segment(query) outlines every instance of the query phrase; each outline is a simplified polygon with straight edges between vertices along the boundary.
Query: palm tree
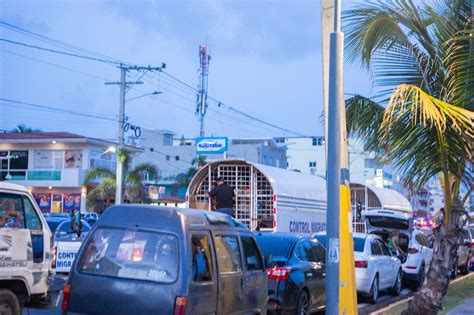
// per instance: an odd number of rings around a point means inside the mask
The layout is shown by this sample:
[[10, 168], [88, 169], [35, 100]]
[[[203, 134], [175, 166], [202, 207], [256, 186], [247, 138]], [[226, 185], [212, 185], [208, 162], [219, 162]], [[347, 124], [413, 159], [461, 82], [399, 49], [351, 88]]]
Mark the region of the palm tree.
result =
[[[136, 165], [132, 170], [131, 165], [131, 151], [124, 149], [120, 149], [117, 153], [117, 158], [123, 160], [125, 181], [125, 199], [132, 203], [144, 203], [148, 202], [148, 197], [142, 188], [143, 175], [147, 172], [150, 178], [157, 178], [158, 172], [156, 166], [150, 163], [143, 163]], [[87, 171], [84, 181], [84, 186], [91, 185], [97, 178], [102, 180], [96, 187], [91, 190], [87, 196], [87, 207], [97, 212], [101, 212], [110, 205], [115, 196], [116, 184], [116, 177], [115, 172], [107, 168], [101, 167], [96, 167]]]
[[[380, 153], [395, 165], [408, 182], [420, 190], [432, 177], [438, 177], [443, 187], [445, 203], [439, 227], [434, 230], [434, 252], [429, 271], [423, 285], [409, 305], [407, 314], [436, 314], [441, 308], [441, 304], [449, 283], [449, 276], [456, 254], [461, 214], [460, 210], [472, 191], [472, 180], [467, 169], [472, 164], [474, 105], [473, 33], [470, 0], [441, 0], [416, 6], [411, 0], [364, 3], [344, 13], [344, 25], [347, 36], [346, 53], [349, 61], [357, 61], [371, 72], [378, 94], [374, 99], [357, 95], [346, 101], [348, 132], [354, 136], [364, 139], [368, 148]], [[469, 190], [466, 195], [460, 197], [460, 187], [464, 184]]]
[[29, 127], [28, 127], [24, 124], [18, 124], [16, 128], [12, 130], [12, 132], [17, 133], [28, 133], [41, 132], [41, 130], [40, 129], [36, 129]]
[[186, 172], [178, 174], [175, 179], [175, 181], [172, 188], [173, 192], [176, 193], [178, 189], [178, 187], [188, 187], [192, 179], [197, 172], [199, 168], [203, 167], [207, 163], [206, 161], [206, 157], [202, 156], [203, 155], [199, 155], [191, 161], [191, 166]]

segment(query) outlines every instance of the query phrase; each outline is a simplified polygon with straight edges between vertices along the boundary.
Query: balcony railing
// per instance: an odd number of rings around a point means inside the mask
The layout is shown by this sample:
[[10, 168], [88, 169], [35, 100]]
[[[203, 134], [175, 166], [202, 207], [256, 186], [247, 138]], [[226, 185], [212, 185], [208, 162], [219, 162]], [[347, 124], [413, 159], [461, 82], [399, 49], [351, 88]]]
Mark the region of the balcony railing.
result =
[[11, 170], [7, 171], [3, 169], [0, 173], [1, 180], [24, 181], [61, 181], [61, 170]]

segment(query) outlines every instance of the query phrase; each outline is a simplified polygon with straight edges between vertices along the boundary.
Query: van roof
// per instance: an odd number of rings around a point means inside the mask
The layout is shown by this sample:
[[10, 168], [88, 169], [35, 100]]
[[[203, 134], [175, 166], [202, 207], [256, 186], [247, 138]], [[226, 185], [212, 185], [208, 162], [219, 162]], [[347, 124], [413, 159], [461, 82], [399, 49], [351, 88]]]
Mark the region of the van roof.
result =
[[179, 234], [183, 227], [183, 223], [192, 228], [205, 228], [209, 229], [228, 228], [245, 231], [249, 231], [245, 225], [224, 214], [202, 210], [188, 209], [169, 207], [134, 204], [114, 206], [107, 209], [97, 222], [96, 225], [101, 226], [114, 226], [128, 228], [135, 228], [139, 227], [174, 232]]
[[21, 191], [22, 192], [28, 192], [28, 190], [23, 186], [16, 184], [5, 182], [0, 182], [0, 189]]

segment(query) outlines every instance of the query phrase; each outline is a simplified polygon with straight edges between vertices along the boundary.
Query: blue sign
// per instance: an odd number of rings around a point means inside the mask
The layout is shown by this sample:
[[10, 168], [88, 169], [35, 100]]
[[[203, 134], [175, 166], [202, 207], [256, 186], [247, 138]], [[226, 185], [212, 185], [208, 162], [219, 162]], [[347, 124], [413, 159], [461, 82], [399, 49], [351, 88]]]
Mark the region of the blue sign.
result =
[[226, 137], [199, 137], [197, 138], [196, 139], [196, 153], [199, 154], [220, 154], [226, 152], [228, 147], [228, 138]]

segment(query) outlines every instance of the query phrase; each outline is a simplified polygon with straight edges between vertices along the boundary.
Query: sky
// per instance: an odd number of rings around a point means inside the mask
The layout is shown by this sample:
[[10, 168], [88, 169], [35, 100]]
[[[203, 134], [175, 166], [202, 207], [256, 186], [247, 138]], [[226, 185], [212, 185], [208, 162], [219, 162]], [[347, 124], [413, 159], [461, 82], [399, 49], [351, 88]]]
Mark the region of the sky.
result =
[[[302, 135], [318, 136], [324, 133], [320, 118], [323, 109], [320, 4], [319, 0], [227, 1], [198, 0], [193, 1], [171, 0], [144, 1], [60, 0], [0, 0], [0, 20], [14, 26], [100, 54], [100, 58], [113, 59], [140, 66], [159, 66], [166, 62], [166, 72], [194, 87], [198, 86], [199, 44], [207, 44], [211, 56], [208, 86], [209, 95], [225, 105], [218, 107], [218, 102], [210, 101], [205, 122], [206, 135], [237, 137], [276, 137], [290, 134], [248, 119], [229, 110], [228, 106]], [[21, 123], [46, 131], [67, 131], [97, 138], [112, 139], [116, 137], [120, 87], [103, 83], [120, 81], [120, 70], [115, 65], [65, 56], [0, 41], [0, 98], [77, 112], [89, 115], [85, 116], [55, 112], [0, 100], [0, 129], [9, 130]], [[141, 72], [129, 71], [127, 81], [141, 80], [143, 84], [133, 86], [127, 93], [127, 98], [126, 111], [130, 123], [148, 129], [164, 129], [173, 131], [177, 137], [196, 137], [199, 132], [199, 122], [196, 116], [196, 92], [160, 72], [150, 72], [141, 78]], [[371, 77], [357, 65], [345, 65], [345, 92], [371, 95]], [[83, 54], [12, 30], [0, 23], [0, 38], [62, 51]], [[350, 8], [356, 1], [345, 1], [342, 9]], [[163, 92], [158, 95], [135, 98], [155, 91]]]

